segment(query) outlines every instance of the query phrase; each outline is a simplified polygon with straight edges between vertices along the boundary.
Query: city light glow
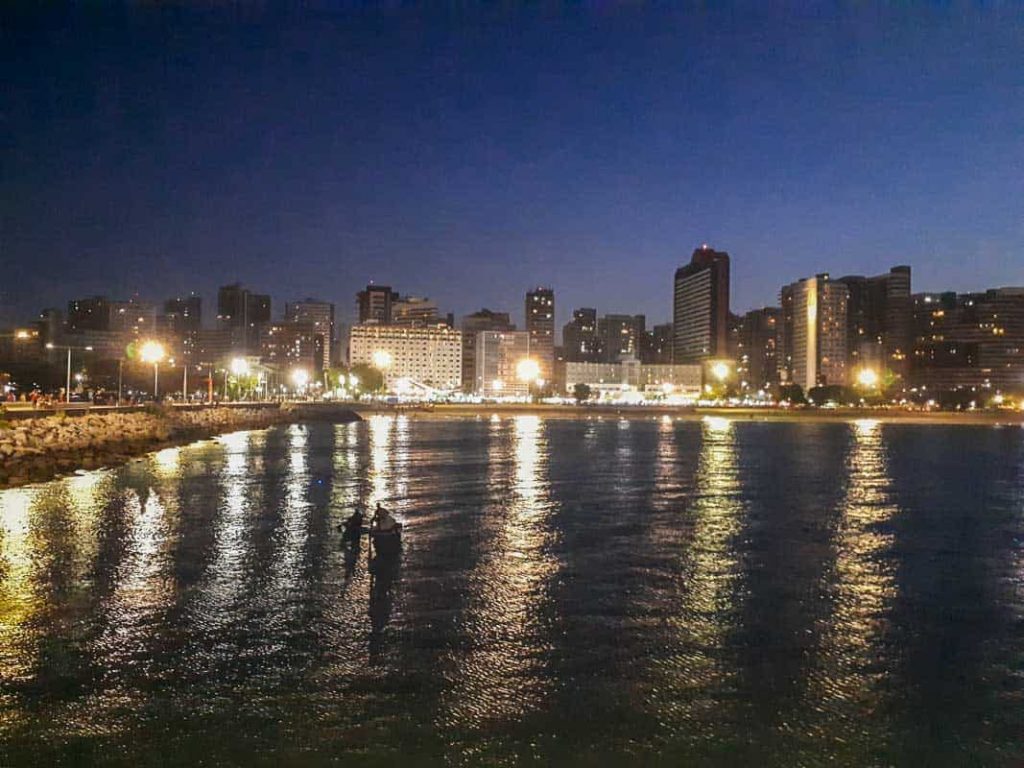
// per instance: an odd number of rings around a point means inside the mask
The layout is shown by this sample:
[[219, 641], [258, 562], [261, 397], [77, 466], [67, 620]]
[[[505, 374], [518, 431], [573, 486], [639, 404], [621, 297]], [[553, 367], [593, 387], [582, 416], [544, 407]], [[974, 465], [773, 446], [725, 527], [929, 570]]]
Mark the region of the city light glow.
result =
[[523, 358], [517, 363], [516, 370], [517, 377], [520, 381], [529, 382], [533, 382], [538, 380], [540, 375], [540, 366], [536, 360], [529, 358]]
[[858, 385], [864, 388], [875, 388], [879, 382], [879, 375], [875, 370], [868, 368], [862, 368], [857, 373], [856, 378]]
[[291, 375], [292, 382], [298, 389], [304, 389], [307, 385], [309, 381], [309, 372], [303, 369], [294, 369]]
[[231, 373], [236, 376], [241, 376], [249, 374], [249, 365], [247, 360], [241, 357], [232, 359], [230, 366]]
[[711, 367], [711, 374], [720, 382], [724, 381], [728, 378], [730, 371], [729, 365], [722, 361], [714, 362]]
[[160, 342], [153, 340], [147, 340], [141, 345], [139, 354], [142, 362], [156, 364], [164, 359], [166, 352], [164, 346]]
[[373, 365], [380, 370], [385, 370], [390, 367], [393, 361], [393, 356], [389, 351], [381, 349], [374, 352], [372, 356]]

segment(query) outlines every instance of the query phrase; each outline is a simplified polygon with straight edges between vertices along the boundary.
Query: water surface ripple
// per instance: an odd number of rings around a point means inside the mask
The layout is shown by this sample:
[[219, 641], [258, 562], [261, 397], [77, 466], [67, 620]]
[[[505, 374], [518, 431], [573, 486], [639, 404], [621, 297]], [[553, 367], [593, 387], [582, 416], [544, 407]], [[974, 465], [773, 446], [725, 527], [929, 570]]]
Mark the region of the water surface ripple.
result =
[[[1021, 428], [857, 423], [756, 423], [718, 419], [550, 419], [527, 417], [431, 420], [382, 415], [357, 424], [278, 427], [160, 451], [121, 467], [0, 492], [0, 765], [168, 764], [521, 765], [1020, 765], [1024, 758], [1024, 434]], [[355, 504], [392, 506], [408, 528], [402, 557], [392, 566], [342, 546], [337, 527]]]

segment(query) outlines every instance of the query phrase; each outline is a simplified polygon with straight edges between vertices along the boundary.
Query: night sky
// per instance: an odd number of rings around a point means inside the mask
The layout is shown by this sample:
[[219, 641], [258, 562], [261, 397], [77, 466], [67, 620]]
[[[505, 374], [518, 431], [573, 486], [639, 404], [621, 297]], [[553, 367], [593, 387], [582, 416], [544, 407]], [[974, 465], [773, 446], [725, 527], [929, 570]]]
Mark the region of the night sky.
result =
[[431, 298], [457, 316], [482, 306], [522, 313], [524, 291], [539, 283], [555, 287], [560, 325], [575, 305], [595, 306], [602, 312], [646, 312], [650, 323], [669, 319], [672, 272], [703, 241], [733, 256], [732, 306], [737, 311], [775, 302], [780, 284], [817, 272], [874, 274], [902, 262], [914, 267], [914, 290], [973, 289], [1024, 283], [1024, 4], [939, 3], [908, 10], [852, 2], [808, 12], [804, 2], [712, 9], [673, 3], [496, 4], [437, 14], [391, 4], [369, 12], [356, 5], [307, 4], [302, 12], [279, 13], [253, 3], [245, 10], [78, 7], [44, 12], [9, 2], [0, 11], [0, 185], [0, 321], [29, 320], [41, 307], [96, 293], [159, 299], [197, 289], [214, 315], [216, 286], [237, 280], [273, 294], [277, 315], [286, 300], [312, 295], [336, 302], [344, 318], [353, 315], [354, 292], [371, 280]]

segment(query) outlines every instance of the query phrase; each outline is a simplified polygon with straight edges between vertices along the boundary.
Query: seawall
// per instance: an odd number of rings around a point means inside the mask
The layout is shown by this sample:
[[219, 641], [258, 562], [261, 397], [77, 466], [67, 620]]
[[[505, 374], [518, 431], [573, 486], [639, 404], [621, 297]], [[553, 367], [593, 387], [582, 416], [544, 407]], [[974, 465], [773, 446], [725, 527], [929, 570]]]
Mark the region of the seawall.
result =
[[0, 422], [0, 489], [41, 481], [80, 469], [89, 469], [120, 464], [135, 456], [163, 447], [206, 438], [222, 433], [240, 430], [265, 428], [277, 424], [313, 420], [326, 420], [340, 422], [359, 420], [359, 416], [349, 409], [263, 406], [245, 407], [153, 408], [130, 412], [113, 411], [76, 415], [58, 414]]

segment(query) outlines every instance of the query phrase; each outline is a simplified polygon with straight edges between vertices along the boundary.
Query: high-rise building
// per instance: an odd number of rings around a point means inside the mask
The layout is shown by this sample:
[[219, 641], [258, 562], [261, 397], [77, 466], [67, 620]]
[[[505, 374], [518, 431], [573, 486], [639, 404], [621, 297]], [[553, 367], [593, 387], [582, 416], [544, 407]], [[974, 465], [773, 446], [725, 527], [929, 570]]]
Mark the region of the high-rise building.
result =
[[677, 269], [674, 281], [673, 319], [674, 335], [673, 361], [677, 364], [699, 363], [710, 358], [726, 356], [727, 352], [730, 276], [730, 259], [727, 253], [713, 250], [705, 244], [694, 251], [690, 263]]
[[555, 306], [553, 289], [539, 287], [526, 294], [525, 309], [525, 327], [530, 339], [530, 356], [537, 361], [540, 369], [540, 377], [548, 382], [552, 381], [554, 370], [554, 328]]
[[778, 382], [777, 361], [777, 340], [780, 317], [780, 309], [776, 307], [767, 307], [746, 312], [740, 323], [738, 349], [736, 357], [737, 373], [741, 386], [745, 383], [748, 390], [759, 390], [772, 386]]
[[848, 336], [847, 345], [851, 370], [861, 367], [884, 368], [904, 378], [909, 371], [909, 366], [912, 331], [911, 270], [909, 266], [895, 266], [888, 273], [870, 277], [855, 275], [837, 279], [849, 289], [848, 314]]
[[599, 354], [597, 327], [597, 309], [584, 307], [573, 310], [572, 320], [563, 326], [563, 344], [566, 361], [577, 362], [596, 362]]
[[454, 391], [461, 386], [461, 357], [462, 345], [461, 332], [442, 325], [424, 328], [405, 327], [372, 323], [353, 326], [350, 331], [349, 352], [351, 365], [367, 364], [381, 369], [389, 387], [394, 388], [397, 383], [404, 379], [416, 386], [425, 386], [444, 391]]
[[415, 327], [425, 327], [445, 322], [440, 316], [435, 302], [426, 297], [404, 296], [391, 303], [391, 324]]
[[266, 294], [255, 294], [238, 283], [222, 287], [218, 290], [218, 326], [232, 329], [237, 337], [236, 345], [240, 345], [246, 354], [254, 354], [259, 348], [263, 327], [271, 321], [271, 297]]
[[176, 355], [180, 355], [189, 360], [193, 360], [201, 324], [201, 297], [193, 293], [186, 297], [179, 297], [166, 300], [163, 305], [163, 313], [156, 318], [160, 336], [168, 342]]
[[529, 394], [530, 382], [518, 380], [517, 367], [520, 360], [529, 357], [530, 337], [527, 331], [505, 331], [483, 330], [475, 333], [476, 348], [475, 353], [474, 392], [484, 397], [494, 397]]
[[915, 294], [912, 298], [912, 331], [913, 339], [911, 381], [917, 388], [924, 387], [929, 393], [973, 388], [977, 390], [1024, 393], [1024, 287], [1007, 287], [976, 293]]
[[464, 316], [461, 323], [462, 337], [462, 391], [469, 393], [475, 391], [477, 387], [476, 378], [476, 346], [477, 334], [483, 331], [494, 331], [505, 332], [515, 330], [515, 326], [511, 321], [508, 312], [495, 312], [484, 308], [469, 315]]
[[68, 332], [75, 333], [82, 331], [110, 331], [110, 300], [102, 295], [86, 298], [68, 301], [67, 315], [66, 319]]
[[193, 292], [188, 297], [179, 297], [166, 300], [163, 307], [162, 325], [167, 332], [176, 335], [183, 335], [187, 333], [198, 331], [201, 327], [201, 310], [202, 306], [201, 297]]
[[673, 325], [669, 323], [655, 325], [651, 330], [645, 331], [641, 347], [641, 362], [650, 365], [661, 365], [672, 364], [673, 346]]
[[388, 286], [384, 286], [369, 284], [364, 291], [357, 292], [358, 320], [360, 324], [371, 322], [387, 325], [392, 323], [392, 311], [393, 303], [399, 301], [399, 295]]
[[325, 368], [325, 335], [311, 322], [284, 322], [282, 323], [270, 323], [264, 326], [261, 333], [260, 356], [264, 363], [305, 369], [316, 374]]
[[639, 359], [642, 339], [645, 332], [646, 320], [645, 315], [607, 314], [598, 320], [597, 333], [601, 361], [613, 363], [626, 359]]
[[311, 324], [314, 335], [322, 335], [325, 348], [325, 363], [329, 364], [333, 361], [336, 349], [335, 307], [333, 303], [311, 298], [307, 298], [299, 301], [285, 303], [285, 320], [290, 323]]
[[845, 284], [831, 280], [825, 273], [782, 287], [781, 295], [783, 326], [781, 333], [781, 346], [787, 352], [784, 363], [785, 383], [799, 385], [806, 391], [817, 386], [830, 385], [843, 385], [847, 383], [847, 311], [848, 289]]

